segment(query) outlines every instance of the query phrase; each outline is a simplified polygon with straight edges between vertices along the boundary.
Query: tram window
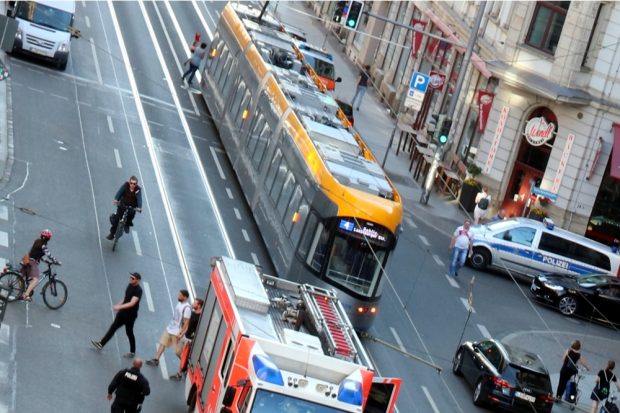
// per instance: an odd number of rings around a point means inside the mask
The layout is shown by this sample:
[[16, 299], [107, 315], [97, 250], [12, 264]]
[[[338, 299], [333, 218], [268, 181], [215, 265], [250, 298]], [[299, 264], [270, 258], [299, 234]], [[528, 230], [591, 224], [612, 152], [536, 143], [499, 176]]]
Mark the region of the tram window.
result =
[[[225, 79], [223, 83], [222, 92], [223, 96], [228, 96], [229, 92], [231, 88], [232, 79], [236, 79], [236, 64], [228, 64], [227, 62], [227, 66], [231, 69], [226, 71]], [[233, 62], [234, 58], [231, 56], [229, 60]]]
[[284, 217], [285, 215], [286, 208], [288, 205], [295, 186], [295, 178], [290, 170], [287, 175], [281, 192], [278, 198], [276, 206], [277, 210], [280, 214], [281, 217]]
[[246, 83], [242, 80], [240, 80], [236, 90], [231, 108], [233, 112], [232, 112], [234, 117], [235, 116], [237, 112], [241, 102], [242, 97], [245, 95], [246, 89]]
[[[295, 212], [298, 212], [298, 208], [302, 198], [302, 193], [301, 188], [297, 185], [294, 190], [293, 195], [291, 198], [286, 210], [283, 214], [283, 223], [287, 234], [290, 234], [291, 229], [293, 225], [293, 220]], [[298, 215], [297, 220], [301, 219]]]
[[314, 243], [313, 248], [311, 248], [311, 259], [309, 263], [312, 268], [317, 271], [320, 271], [323, 265], [326, 256], [328, 252], [329, 231], [321, 224], [317, 230], [317, 236]]
[[[310, 211], [306, 226], [298, 225], [302, 222], [298, 222], [293, 228], [293, 233], [292, 238], [295, 239], [296, 237], [295, 232], [303, 230], [302, 234], [303, 234], [302, 240], [299, 245], [298, 251], [301, 258], [305, 260], [308, 255], [308, 251], [314, 238], [315, 233], [315, 229], [318, 222], [318, 218], [314, 212], [311, 212]], [[306, 219], [302, 215], [302, 220]], [[307, 203], [303, 204], [307, 207]]]
[[259, 137], [260, 132], [264, 126], [265, 122], [266, 122], [264, 117], [262, 114], [258, 114], [255, 119], [252, 129], [247, 142], [247, 152], [250, 156], [256, 147]]
[[243, 98], [237, 114], [235, 118], [235, 125], [238, 129], [237, 132], [239, 132], [242, 128], [244, 120], [243, 117], [243, 111], [249, 109], [251, 98], [250, 93], [246, 91], [246, 93]]
[[265, 188], [268, 192], [273, 184], [273, 180], [275, 179], [276, 173], [278, 171], [282, 156], [281, 150], [277, 149], [271, 162], [270, 168], [267, 174], [265, 182]]
[[288, 171], [288, 166], [286, 163], [285, 159], [283, 159], [279, 167], [272, 186], [270, 191], [270, 195], [275, 204], [277, 202], [278, 196], [282, 190]]
[[224, 45], [218, 59], [218, 63], [214, 70], [214, 76], [215, 83], [216, 85], [220, 85], [219, 81], [223, 71], [224, 66], [225, 68], [227, 58], [228, 56], [228, 50], [226, 46]]
[[259, 133], [257, 137], [256, 147], [253, 154], [252, 159], [252, 163], [258, 171], [266, 150], [269, 138], [271, 135], [271, 129], [269, 124], [265, 123]]
[[302, 231], [304, 227], [308, 215], [309, 207], [306, 201], [302, 197], [302, 202], [296, 212], [298, 213], [298, 219], [296, 223], [292, 223], [292, 227], [290, 233], [290, 238], [294, 246], [297, 245], [301, 237]]

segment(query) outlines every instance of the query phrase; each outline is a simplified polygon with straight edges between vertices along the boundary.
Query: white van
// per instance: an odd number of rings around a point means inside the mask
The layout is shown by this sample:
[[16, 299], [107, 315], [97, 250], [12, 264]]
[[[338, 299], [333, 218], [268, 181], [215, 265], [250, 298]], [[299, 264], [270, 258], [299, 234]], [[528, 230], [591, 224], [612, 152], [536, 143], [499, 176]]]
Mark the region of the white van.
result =
[[473, 254], [470, 259], [470, 265], [477, 270], [489, 267], [512, 271], [522, 275], [533, 277], [542, 272], [551, 272], [569, 274], [604, 273], [620, 277], [620, 255], [613, 252], [610, 247], [579, 235], [556, 227], [550, 219], [542, 222], [524, 218], [513, 218], [472, 227], [473, 239]]
[[73, 28], [75, 10], [76, 6], [75, 1], [15, 1], [9, 13], [19, 24], [13, 47], [13, 53], [23, 53], [35, 56], [55, 63], [59, 69], [65, 70], [70, 52], [70, 42], [72, 37], [77, 37]]

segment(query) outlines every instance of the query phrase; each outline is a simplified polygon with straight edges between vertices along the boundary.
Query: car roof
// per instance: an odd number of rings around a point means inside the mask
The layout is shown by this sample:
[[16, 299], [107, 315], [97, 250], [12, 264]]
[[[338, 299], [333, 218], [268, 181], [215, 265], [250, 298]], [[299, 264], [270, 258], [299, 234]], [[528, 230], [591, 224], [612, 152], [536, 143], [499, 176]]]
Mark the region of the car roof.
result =
[[562, 273], [558, 272], [551, 272], [547, 273], [541, 273], [541, 275], [553, 276], [567, 278], [580, 279], [586, 277], [595, 276], [605, 278], [609, 284], [612, 284], [616, 286], [620, 286], [620, 279], [616, 276], [610, 275], [605, 273], [595, 272], [583, 274], [580, 274], [576, 276], [569, 274]]
[[498, 346], [502, 348], [507, 356], [507, 363], [515, 365], [540, 374], [548, 375], [548, 372], [542, 361], [538, 355], [518, 347], [499, 342], [494, 340]]

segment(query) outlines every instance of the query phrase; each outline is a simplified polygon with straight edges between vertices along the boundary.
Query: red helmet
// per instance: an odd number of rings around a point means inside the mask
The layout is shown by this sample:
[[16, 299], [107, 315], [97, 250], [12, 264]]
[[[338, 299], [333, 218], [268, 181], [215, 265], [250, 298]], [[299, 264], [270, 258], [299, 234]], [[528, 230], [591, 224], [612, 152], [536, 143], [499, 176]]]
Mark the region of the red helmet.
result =
[[49, 229], [45, 229], [40, 233], [41, 238], [49, 240], [51, 239], [53, 234], [52, 233]]

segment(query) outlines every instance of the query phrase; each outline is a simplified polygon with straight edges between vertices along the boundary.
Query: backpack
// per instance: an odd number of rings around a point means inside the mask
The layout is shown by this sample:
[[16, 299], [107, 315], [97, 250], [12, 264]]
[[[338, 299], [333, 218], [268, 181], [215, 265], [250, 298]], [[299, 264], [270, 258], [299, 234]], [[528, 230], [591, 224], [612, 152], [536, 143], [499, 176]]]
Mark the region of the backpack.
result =
[[486, 210], [488, 208], [489, 202], [488, 197], [484, 197], [486, 198], [482, 198], [478, 203], [478, 208], [482, 210]]

